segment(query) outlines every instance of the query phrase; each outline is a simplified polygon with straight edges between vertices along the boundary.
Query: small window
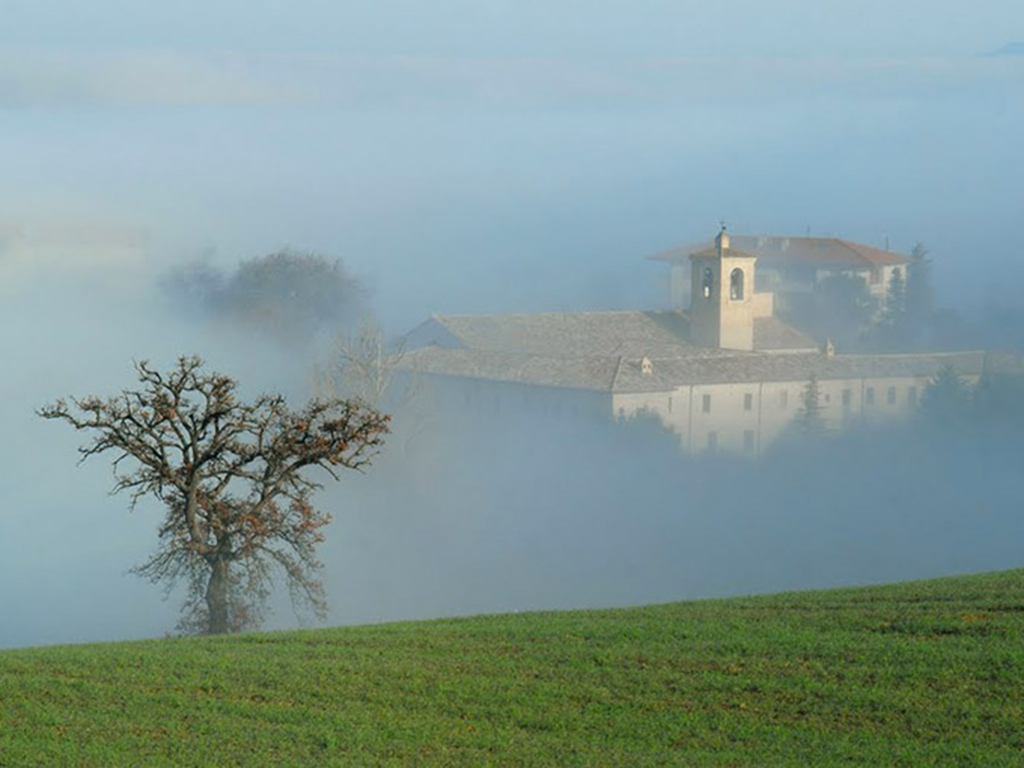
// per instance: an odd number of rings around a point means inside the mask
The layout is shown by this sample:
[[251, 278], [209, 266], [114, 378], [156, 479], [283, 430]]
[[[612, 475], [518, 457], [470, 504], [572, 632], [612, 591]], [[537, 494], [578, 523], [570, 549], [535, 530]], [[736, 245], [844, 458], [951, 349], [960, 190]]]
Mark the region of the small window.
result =
[[865, 393], [865, 404], [868, 406], [873, 406], [875, 402], [875, 392], [874, 387], [867, 387]]
[[730, 300], [744, 300], [744, 275], [743, 270], [739, 268], [734, 268], [730, 274]]
[[887, 403], [890, 405], [894, 405], [896, 402], [896, 386], [890, 386], [887, 390]]
[[714, 280], [714, 276], [711, 268], [705, 268], [702, 285], [702, 291], [704, 299], [710, 299], [712, 293]]
[[747, 453], [752, 453], [754, 450], [754, 434], [753, 430], [744, 430], [744, 451]]
[[788, 407], [788, 390], [783, 390], [779, 392], [779, 406], [782, 410]]
[[707, 438], [707, 450], [710, 452], [716, 452], [718, 445], [718, 439], [717, 432], [712, 431], [708, 433]]
[[704, 394], [702, 397], [702, 413], [710, 413], [711, 409], [711, 394]]
[[918, 390], [916, 386], [910, 386], [908, 390], [908, 404], [910, 408], [916, 408], [918, 401]]
[[851, 405], [851, 390], [845, 388], [842, 392], [842, 405], [845, 410], [849, 410]]
[[744, 396], [744, 411], [751, 411], [753, 403], [753, 395], [750, 393], [746, 393]]
[[668, 412], [671, 413], [673, 412], [673, 398], [674, 397], [670, 396], [668, 397], [667, 408]]

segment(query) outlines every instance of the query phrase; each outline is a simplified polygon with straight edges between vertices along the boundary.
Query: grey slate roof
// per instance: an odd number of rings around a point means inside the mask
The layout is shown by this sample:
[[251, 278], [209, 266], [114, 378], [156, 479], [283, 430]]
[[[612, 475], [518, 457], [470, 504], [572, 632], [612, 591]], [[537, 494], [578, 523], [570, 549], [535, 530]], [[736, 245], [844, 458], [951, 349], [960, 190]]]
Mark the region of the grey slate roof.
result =
[[[438, 375], [615, 393], [664, 392], [686, 385], [758, 382], [806, 382], [813, 374], [824, 380], [933, 377], [943, 365], [952, 364], [960, 375], [981, 375], [986, 357], [981, 352], [875, 355], [841, 355], [829, 357], [819, 352], [809, 338], [772, 316], [754, 320], [755, 352], [745, 352], [699, 347], [689, 343], [688, 317], [680, 312], [631, 312], [532, 313], [519, 315], [436, 315], [409, 334], [401, 368]], [[641, 361], [649, 359], [651, 369], [644, 374]]]
[[[684, 313], [670, 311], [656, 312], [623, 311], [492, 315], [436, 315], [411, 332], [406, 339], [407, 349], [433, 345], [514, 354], [559, 357], [622, 356], [630, 357], [720, 356], [729, 352], [695, 346], [689, 342], [689, 319]], [[774, 317], [765, 317], [754, 321], [754, 343], [756, 349], [771, 350], [793, 349], [810, 350], [817, 348], [812, 340]]]
[[949, 363], [959, 375], [980, 376], [984, 365], [984, 352], [872, 355], [839, 355], [830, 358], [822, 354], [790, 353], [726, 352], [718, 355], [695, 355], [667, 358], [648, 357], [652, 363], [652, 373], [642, 373], [642, 358], [625, 356], [578, 358], [563, 358], [438, 347], [429, 347], [407, 352], [401, 367], [419, 372], [478, 379], [616, 393], [667, 392], [681, 386], [708, 384], [760, 382], [806, 382], [813, 374], [822, 380], [908, 378], [929, 378]]

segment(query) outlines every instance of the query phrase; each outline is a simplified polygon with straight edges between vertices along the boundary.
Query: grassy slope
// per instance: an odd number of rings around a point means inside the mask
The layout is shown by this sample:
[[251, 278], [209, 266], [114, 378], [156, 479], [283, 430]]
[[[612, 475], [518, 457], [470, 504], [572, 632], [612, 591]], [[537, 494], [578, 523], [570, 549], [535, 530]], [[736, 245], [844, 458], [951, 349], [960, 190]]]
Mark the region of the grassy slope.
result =
[[512, 615], [317, 631], [9, 651], [0, 654], [0, 765], [289, 764], [699, 764], [1024, 764], [1024, 570], [890, 586], [600, 611]]

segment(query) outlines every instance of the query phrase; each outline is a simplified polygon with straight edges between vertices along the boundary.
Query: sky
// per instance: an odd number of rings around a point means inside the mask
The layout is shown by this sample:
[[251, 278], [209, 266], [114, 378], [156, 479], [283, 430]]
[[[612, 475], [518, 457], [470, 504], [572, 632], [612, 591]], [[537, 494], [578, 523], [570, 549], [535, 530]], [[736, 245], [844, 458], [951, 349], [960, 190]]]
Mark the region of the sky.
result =
[[[712, 236], [722, 220], [735, 233], [832, 235], [907, 252], [919, 241], [931, 249], [940, 303], [970, 312], [993, 302], [1016, 302], [1023, 278], [1018, 221], [1024, 184], [1024, 56], [992, 54], [1024, 38], [1024, 6], [1017, 2], [602, 2], [466, 1], [349, 3], [324, 0], [144, 3], [110, 0], [82, 3], [5, 0], [0, 41], [0, 356], [6, 363], [0, 423], [22, 439], [0, 445], [0, 497], [8, 533], [0, 535], [0, 600], [19, 621], [0, 630], [0, 645], [158, 634], [173, 623], [150, 585], [125, 577], [153, 523], [104, 495], [110, 477], [101, 461], [74, 470], [75, 438], [34, 417], [31, 410], [60, 395], [115, 389], [128, 383], [132, 357], [169, 362], [179, 352], [199, 350], [238, 374], [301, 394], [309, 359], [241, 345], [197, 328], [184, 310], [157, 309], [154, 287], [162, 272], [203, 257], [224, 268], [287, 245], [338, 257], [368, 286], [375, 311], [391, 333], [404, 333], [433, 313], [663, 307], [668, 301], [666, 274], [646, 257], [674, 245]], [[4, 245], [10, 232], [101, 231], [99, 245], [21, 250]], [[703, 591], [661, 583], [623, 594], [631, 600], [758, 587], [754, 577], [740, 584], [716, 582]], [[517, 598], [470, 601], [474, 607], [548, 605], [541, 580]], [[395, 597], [387, 618], [469, 606], [435, 596], [419, 608]], [[374, 617], [372, 596], [350, 603], [333, 620]], [[598, 602], [593, 594], [566, 590], [557, 604]], [[341, 563], [363, 555], [341, 549], [328, 565], [351, 580]], [[412, 543], [404, 532], [393, 550], [410, 563]], [[820, 571], [806, 583], [842, 582], [842, 574]], [[62, 566], [37, 554], [44, 541]], [[58, 465], [68, 483], [47, 481]], [[478, 583], [501, 581], [484, 569]]]

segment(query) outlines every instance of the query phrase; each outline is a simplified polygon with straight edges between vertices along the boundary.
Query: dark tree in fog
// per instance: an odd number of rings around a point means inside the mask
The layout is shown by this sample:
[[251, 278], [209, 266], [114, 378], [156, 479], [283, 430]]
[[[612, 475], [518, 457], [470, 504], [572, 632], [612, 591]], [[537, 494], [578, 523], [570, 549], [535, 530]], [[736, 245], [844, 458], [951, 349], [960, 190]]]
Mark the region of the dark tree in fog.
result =
[[163, 278], [160, 284], [174, 302], [184, 302], [197, 307], [207, 316], [228, 321], [238, 326], [292, 345], [324, 329], [334, 330], [338, 325], [355, 317], [363, 307], [365, 292], [357, 279], [348, 272], [340, 260], [328, 258], [315, 252], [284, 249], [241, 262], [233, 272], [226, 274], [206, 262], [197, 262], [177, 269]]
[[188, 589], [181, 627], [188, 631], [219, 634], [257, 626], [275, 574], [282, 572], [296, 608], [304, 605], [323, 617], [326, 603], [315, 552], [331, 515], [314, 508], [310, 498], [322, 485], [314, 475], [316, 469], [337, 480], [339, 469], [361, 469], [372, 461], [387, 434], [389, 417], [357, 400], [315, 399], [299, 410], [290, 409], [281, 395], [265, 394], [245, 403], [236, 396], [237, 383], [225, 375], [204, 372], [199, 357], [182, 357], [171, 371], [163, 375], [144, 362], [135, 364], [140, 386], [107, 399], [92, 396], [58, 401], [38, 411], [43, 418], [62, 420], [93, 435], [91, 442], [79, 448], [82, 459], [112, 451], [115, 482], [113, 492], [128, 491], [133, 510], [140, 499], [151, 495], [166, 505], [157, 553], [133, 571], [169, 589], [184, 581]]
[[801, 403], [800, 408], [795, 417], [794, 423], [798, 431], [806, 437], [817, 438], [822, 436], [828, 431], [822, 412], [820, 387], [817, 375], [813, 374], [806, 383], [801, 394]]
[[928, 330], [934, 309], [934, 291], [932, 283], [931, 262], [928, 249], [921, 243], [917, 243], [911, 253], [911, 260], [908, 267], [905, 291], [905, 309], [908, 322], [916, 336]]
[[957, 374], [953, 366], [947, 364], [942, 367], [931, 380], [922, 394], [920, 411], [927, 425], [945, 428], [962, 426], [972, 417], [972, 393], [965, 381]]

